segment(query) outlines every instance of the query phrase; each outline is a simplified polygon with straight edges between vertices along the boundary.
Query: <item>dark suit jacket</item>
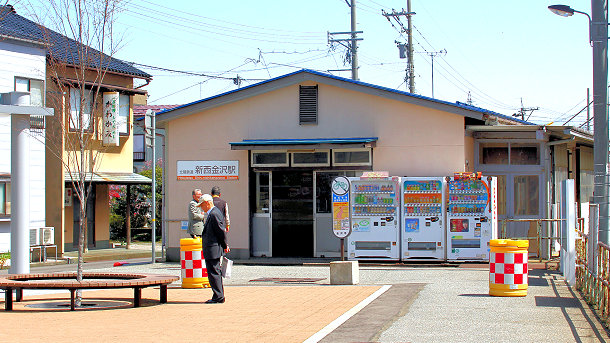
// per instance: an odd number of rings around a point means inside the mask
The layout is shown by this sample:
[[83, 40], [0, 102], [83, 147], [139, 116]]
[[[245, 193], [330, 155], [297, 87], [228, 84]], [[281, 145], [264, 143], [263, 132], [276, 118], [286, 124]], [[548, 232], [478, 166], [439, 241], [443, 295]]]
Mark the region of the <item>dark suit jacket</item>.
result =
[[218, 208], [213, 207], [210, 211], [207, 219], [205, 223], [202, 238], [202, 248], [205, 259], [219, 259], [222, 257], [223, 251], [228, 246], [225, 227], [224, 216]]

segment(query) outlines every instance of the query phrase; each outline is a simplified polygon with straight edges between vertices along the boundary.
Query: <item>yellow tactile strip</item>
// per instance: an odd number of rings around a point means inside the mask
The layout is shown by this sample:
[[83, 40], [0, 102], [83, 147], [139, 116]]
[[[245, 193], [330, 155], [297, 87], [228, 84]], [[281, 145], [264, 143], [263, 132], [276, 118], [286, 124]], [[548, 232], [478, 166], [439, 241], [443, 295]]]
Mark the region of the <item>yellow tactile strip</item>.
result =
[[[66, 302], [66, 294], [24, 296], [24, 302], [14, 303], [14, 312], [0, 312], [2, 327], [0, 331], [0, 341], [37, 342], [42, 341], [76, 341], [99, 342], [119, 341], [148, 342], [302, 342], [378, 290], [381, 286], [259, 286], [225, 287], [226, 300], [225, 304], [202, 304], [213, 295], [210, 289], [168, 289], [168, 304], [158, 304], [156, 287], [143, 289], [141, 307], [82, 311], [53, 311], [33, 309], [24, 306], [29, 303], [48, 301], [59, 298]], [[111, 299], [130, 300], [132, 291], [123, 289], [110, 289], [101, 291], [84, 291], [84, 298], [88, 301], [92, 299]], [[33, 323], [30, 328], [24, 323]]]

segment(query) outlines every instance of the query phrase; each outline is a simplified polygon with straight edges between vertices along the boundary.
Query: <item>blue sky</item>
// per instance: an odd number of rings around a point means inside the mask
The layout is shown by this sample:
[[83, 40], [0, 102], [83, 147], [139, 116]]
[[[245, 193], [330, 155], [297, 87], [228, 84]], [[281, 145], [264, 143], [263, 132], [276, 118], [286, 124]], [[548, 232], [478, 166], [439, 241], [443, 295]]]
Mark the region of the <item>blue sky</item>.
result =
[[[506, 1], [472, 0], [412, 0], [415, 56], [416, 93], [431, 97], [431, 59], [428, 53], [447, 50], [434, 58], [434, 96], [441, 100], [466, 102], [470, 93], [474, 105], [508, 115], [517, 112], [521, 106], [539, 108], [528, 119], [534, 123], [561, 125], [586, 105], [586, 89], [592, 87], [592, 51], [588, 41], [588, 20], [583, 14], [563, 19], [546, 9], [557, 1], [523, 0]], [[331, 47], [327, 41], [327, 32], [350, 31], [350, 10], [345, 0], [319, 0], [297, 1], [259, 0], [190, 1], [131, 0], [120, 14], [115, 30], [123, 36], [123, 46], [114, 57], [146, 65], [204, 75], [190, 75], [138, 66], [155, 77], [148, 87], [150, 104], [183, 104], [237, 88], [233, 79], [239, 75], [243, 86], [305, 68], [326, 72], [331, 69], [350, 68], [343, 64], [345, 49], [340, 46]], [[406, 59], [400, 59], [395, 41], [406, 42], [406, 34], [402, 34], [381, 14], [381, 10], [406, 9], [406, 0], [356, 0], [357, 22], [363, 41], [359, 42], [359, 76], [361, 81], [406, 90], [405, 75]], [[590, 1], [563, 1], [578, 11], [590, 12]], [[587, 119], [584, 111], [568, 124], [578, 126]], [[332, 74], [349, 78], [351, 72], [332, 72]], [[27, 16], [27, 10], [20, 11], [17, 4], [18, 13]]]

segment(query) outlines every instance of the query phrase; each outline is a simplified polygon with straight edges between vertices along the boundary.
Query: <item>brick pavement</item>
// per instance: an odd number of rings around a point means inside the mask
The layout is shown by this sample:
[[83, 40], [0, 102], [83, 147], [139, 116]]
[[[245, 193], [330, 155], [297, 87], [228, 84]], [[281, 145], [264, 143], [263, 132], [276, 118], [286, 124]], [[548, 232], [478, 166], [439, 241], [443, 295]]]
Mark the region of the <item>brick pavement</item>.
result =
[[[0, 312], [0, 341], [8, 342], [73, 341], [101, 342], [116, 341], [147, 342], [301, 342], [317, 332], [380, 288], [380, 286], [242, 286], [226, 287], [227, 302], [223, 304], [203, 304], [211, 295], [211, 289], [190, 289], [172, 288], [168, 290], [168, 303], [160, 305], [157, 299], [159, 289], [143, 289], [141, 308], [132, 308], [130, 302], [121, 308], [104, 310], [92, 309], [79, 311], [34, 309], [25, 306], [29, 304], [54, 301], [69, 301], [69, 293], [57, 294], [24, 296], [24, 302], [14, 304], [14, 312]], [[133, 294], [128, 290], [83, 291], [85, 303], [97, 299], [131, 301]]]

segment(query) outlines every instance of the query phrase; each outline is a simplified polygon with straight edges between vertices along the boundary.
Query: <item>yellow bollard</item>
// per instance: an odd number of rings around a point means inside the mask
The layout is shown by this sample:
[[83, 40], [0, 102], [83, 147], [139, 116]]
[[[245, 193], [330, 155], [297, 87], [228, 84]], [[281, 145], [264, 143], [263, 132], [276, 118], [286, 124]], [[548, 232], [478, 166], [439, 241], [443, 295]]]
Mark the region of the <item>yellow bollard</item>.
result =
[[528, 251], [529, 241], [525, 240], [494, 239], [490, 241], [490, 265], [489, 294], [493, 296], [526, 296], [528, 285]]
[[205, 263], [202, 252], [202, 243], [200, 238], [185, 238], [180, 240], [181, 272], [182, 288], [205, 288], [210, 287]]

